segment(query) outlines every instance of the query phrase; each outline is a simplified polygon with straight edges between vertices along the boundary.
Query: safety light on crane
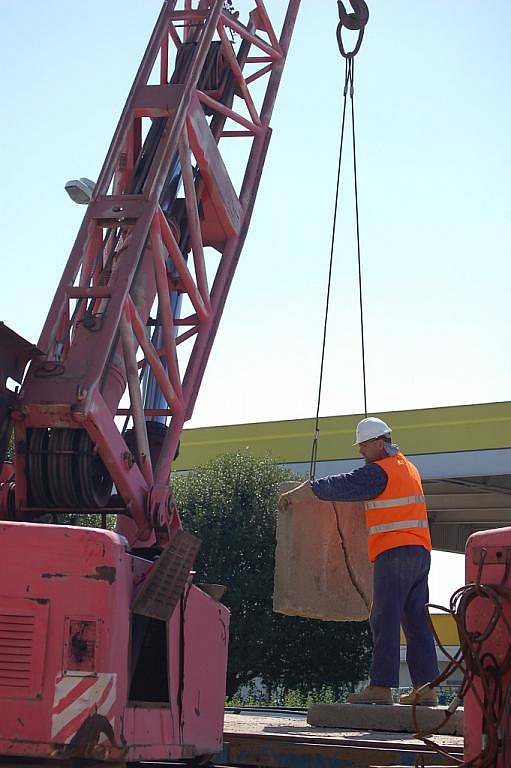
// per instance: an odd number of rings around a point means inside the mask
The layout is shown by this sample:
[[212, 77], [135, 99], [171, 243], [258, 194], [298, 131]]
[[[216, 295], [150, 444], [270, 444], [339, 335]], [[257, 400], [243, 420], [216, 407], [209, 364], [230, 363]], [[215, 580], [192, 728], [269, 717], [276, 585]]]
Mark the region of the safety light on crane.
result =
[[80, 179], [66, 182], [65, 187], [66, 192], [75, 203], [87, 205], [91, 200], [95, 185], [95, 182], [85, 177], [81, 177]]

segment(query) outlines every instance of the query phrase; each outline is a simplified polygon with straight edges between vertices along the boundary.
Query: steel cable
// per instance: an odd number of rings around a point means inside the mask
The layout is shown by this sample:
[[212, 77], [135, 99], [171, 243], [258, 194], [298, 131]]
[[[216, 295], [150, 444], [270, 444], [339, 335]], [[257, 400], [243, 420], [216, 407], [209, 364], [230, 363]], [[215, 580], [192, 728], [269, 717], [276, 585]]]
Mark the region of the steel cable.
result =
[[361, 339], [361, 353], [364, 403], [364, 413], [366, 418], [368, 413], [367, 406], [367, 397], [366, 374], [364, 321], [363, 302], [362, 277], [360, 234], [359, 215], [358, 192], [358, 182], [356, 152], [355, 117], [354, 104], [354, 90], [353, 86], [354, 72], [354, 59], [350, 59], [351, 63], [351, 80], [350, 93], [352, 124], [352, 139], [353, 161], [356, 225], [357, 249], [358, 280]]
[[361, 339], [361, 349], [364, 409], [365, 416], [367, 416], [367, 397], [363, 305], [359, 212], [355, 122], [354, 101], [354, 61], [353, 57], [346, 58], [344, 92], [337, 172], [335, 197], [330, 247], [330, 254], [321, 351], [320, 371], [314, 433], [311, 455], [309, 478], [312, 482], [315, 478], [320, 427], [319, 428], [319, 417], [323, 380], [327, 331], [330, 302], [334, 251], [340, 188], [340, 181], [346, 119], [346, 113], [348, 93], [351, 103], [352, 139], [354, 182], [358, 276]]
[[349, 71], [351, 71], [350, 62], [346, 58], [344, 95], [337, 170], [336, 186], [333, 217], [331, 237], [329, 266], [328, 275], [323, 332], [319, 382], [315, 423], [315, 429], [312, 449], [310, 469], [310, 479], [314, 480], [317, 460], [317, 453], [319, 433], [319, 415], [323, 378], [326, 341], [333, 263], [334, 249], [340, 186], [340, 176], [342, 161], [347, 100]]

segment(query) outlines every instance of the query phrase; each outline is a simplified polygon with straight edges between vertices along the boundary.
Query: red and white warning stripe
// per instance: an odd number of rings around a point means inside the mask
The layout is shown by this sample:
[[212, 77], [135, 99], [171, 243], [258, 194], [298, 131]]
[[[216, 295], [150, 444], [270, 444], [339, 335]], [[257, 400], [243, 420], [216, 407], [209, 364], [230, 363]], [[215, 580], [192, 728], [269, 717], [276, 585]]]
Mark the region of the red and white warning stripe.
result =
[[94, 676], [81, 677], [69, 675], [58, 676], [56, 680], [54, 702], [52, 710], [52, 741], [59, 743], [69, 743], [86, 719], [92, 715], [99, 714], [107, 718], [114, 729], [115, 723], [114, 709], [116, 697], [116, 673], [99, 673]]

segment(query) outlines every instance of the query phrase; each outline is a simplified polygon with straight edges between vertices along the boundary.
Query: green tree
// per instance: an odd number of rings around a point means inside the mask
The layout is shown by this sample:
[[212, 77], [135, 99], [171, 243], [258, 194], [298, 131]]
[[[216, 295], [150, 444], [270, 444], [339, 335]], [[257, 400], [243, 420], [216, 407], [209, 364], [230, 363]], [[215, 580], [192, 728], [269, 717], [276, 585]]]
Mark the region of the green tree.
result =
[[341, 692], [367, 676], [371, 645], [367, 623], [333, 623], [283, 616], [272, 611], [276, 516], [279, 483], [292, 477], [270, 457], [256, 458], [247, 452], [224, 455], [210, 462], [207, 466], [172, 478], [173, 491], [186, 529], [196, 533], [203, 541], [196, 565], [199, 581], [225, 584], [228, 588], [223, 601], [231, 611], [231, 620], [227, 688], [228, 697], [234, 695], [238, 688], [256, 677], [261, 677], [268, 688], [296, 689], [305, 692], [328, 685]]

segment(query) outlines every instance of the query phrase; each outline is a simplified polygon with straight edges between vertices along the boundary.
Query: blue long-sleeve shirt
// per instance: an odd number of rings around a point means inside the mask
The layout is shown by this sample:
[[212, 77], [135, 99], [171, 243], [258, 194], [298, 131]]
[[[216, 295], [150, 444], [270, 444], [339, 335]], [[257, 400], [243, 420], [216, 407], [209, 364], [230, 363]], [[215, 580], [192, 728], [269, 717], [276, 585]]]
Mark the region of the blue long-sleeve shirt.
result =
[[311, 485], [314, 493], [318, 498], [328, 501], [362, 501], [376, 498], [385, 490], [388, 480], [387, 474], [382, 467], [374, 463], [368, 463], [350, 472], [327, 476], [313, 481]]

